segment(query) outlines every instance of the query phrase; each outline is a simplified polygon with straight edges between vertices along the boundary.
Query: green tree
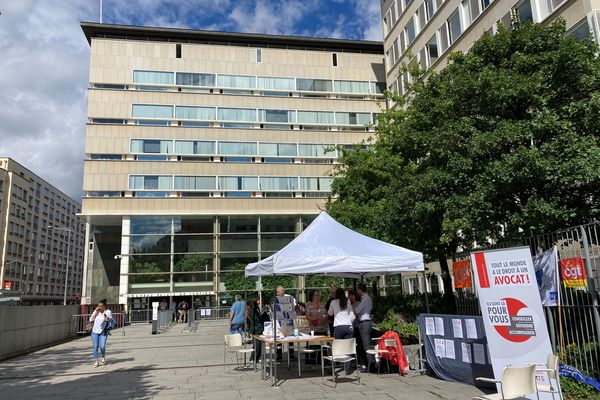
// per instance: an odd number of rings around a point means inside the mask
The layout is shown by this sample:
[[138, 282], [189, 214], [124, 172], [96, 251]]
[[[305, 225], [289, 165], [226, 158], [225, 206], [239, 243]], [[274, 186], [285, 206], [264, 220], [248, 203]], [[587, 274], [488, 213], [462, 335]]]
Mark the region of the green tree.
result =
[[550, 26], [515, 23], [512, 30], [502, 29], [494, 36], [486, 34], [466, 53], [452, 53], [448, 66], [439, 73], [432, 72], [412, 86], [408, 105], [396, 95], [388, 93], [389, 99], [400, 105], [379, 115], [376, 136], [367, 150], [348, 152], [343, 155], [331, 191], [337, 199], [328, 203], [328, 210], [342, 222], [365, 233], [396, 244], [424, 252], [427, 259], [438, 259], [443, 267], [446, 294], [452, 294], [446, 259], [459, 245], [469, 248], [489, 242], [511, 242], [532, 235], [587, 222], [600, 217], [600, 63], [593, 41], [578, 41], [565, 35], [565, 23], [559, 20]]

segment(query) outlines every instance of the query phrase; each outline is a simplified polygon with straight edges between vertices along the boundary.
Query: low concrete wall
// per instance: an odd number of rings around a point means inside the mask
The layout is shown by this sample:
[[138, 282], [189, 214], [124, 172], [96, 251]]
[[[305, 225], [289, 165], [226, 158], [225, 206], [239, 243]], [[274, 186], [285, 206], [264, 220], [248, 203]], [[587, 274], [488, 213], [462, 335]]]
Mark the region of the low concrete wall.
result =
[[43, 306], [0, 306], [0, 359], [8, 358], [50, 345], [73, 337], [76, 333], [72, 316], [79, 313], [80, 306], [76, 305], [61, 306], [53, 305]]

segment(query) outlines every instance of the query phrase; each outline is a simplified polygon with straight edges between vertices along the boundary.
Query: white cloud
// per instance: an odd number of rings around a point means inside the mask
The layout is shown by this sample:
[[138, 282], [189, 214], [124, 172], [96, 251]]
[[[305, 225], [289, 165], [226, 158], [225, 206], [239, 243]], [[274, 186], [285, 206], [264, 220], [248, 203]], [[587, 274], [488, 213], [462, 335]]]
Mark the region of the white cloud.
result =
[[232, 9], [228, 18], [234, 24], [234, 30], [242, 32], [247, 32], [273, 34], [293, 34], [296, 30], [295, 25], [305, 17], [309, 13], [315, 10], [319, 4], [319, 0], [296, 1], [298, 0], [274, 1], [258, 0], [255, 4], [243, 3], [236, 6]]
[[79, 26], [79, 19], [91, 19], [95, 14], [94, 3], [74, 0], [51, 0], [42, 2], [30, 0], [21, 0], [3, 4], [0, 8], [0, 83], [2, 90], [0, 96], [0, 154], [12, 157], [77, 200], [81, 194], [83, 149], [86, 115], [86, 94], [89, 53], [89, 48]]
[[359, 19], [361, 34], [361, 38], [365, 40], [372, 40], [381, 41], [383, 36], [382, 30], [380, 2], [376, 0], [355, 0], [355, 13]]

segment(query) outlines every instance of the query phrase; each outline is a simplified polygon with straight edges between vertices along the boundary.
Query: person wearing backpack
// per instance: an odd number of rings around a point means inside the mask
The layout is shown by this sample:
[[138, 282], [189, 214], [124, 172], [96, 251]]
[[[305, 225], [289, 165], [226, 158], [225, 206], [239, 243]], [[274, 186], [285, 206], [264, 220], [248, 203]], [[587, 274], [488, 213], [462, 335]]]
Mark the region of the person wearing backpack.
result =
[[94, 367], [97, 367], [106, 363], [105, 352], [106, 341], [110, 331], [114, 325], [114, 320], [112, 317], [112, 313], [107, 307], [107, 299], [101, 299], [96, 308], [90, 317], [89, 321], [93, 324], [91, 335], [93, 347], [92, 353], [94, 361]]

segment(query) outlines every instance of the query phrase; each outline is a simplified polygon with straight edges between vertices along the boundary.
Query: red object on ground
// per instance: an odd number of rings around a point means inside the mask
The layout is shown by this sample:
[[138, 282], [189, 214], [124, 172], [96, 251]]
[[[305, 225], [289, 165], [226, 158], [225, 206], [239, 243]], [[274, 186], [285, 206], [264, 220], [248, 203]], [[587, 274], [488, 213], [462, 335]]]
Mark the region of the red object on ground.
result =
[[[392, 331], [386, 331], [380, 338], [378, 345], [378, 349], [384, 349], [390, 352], [381, 354], [381, 358], [387, 359], [390, 364], [395, 365], [399, 367], [399, 371], [403, 374], [408, 371], [409, 365], [400, 340], [398, 334]], [[396, 349], [392, 346], [386, 346], [384, 341], [389, 339], [393, 339], [396, 343]]]

